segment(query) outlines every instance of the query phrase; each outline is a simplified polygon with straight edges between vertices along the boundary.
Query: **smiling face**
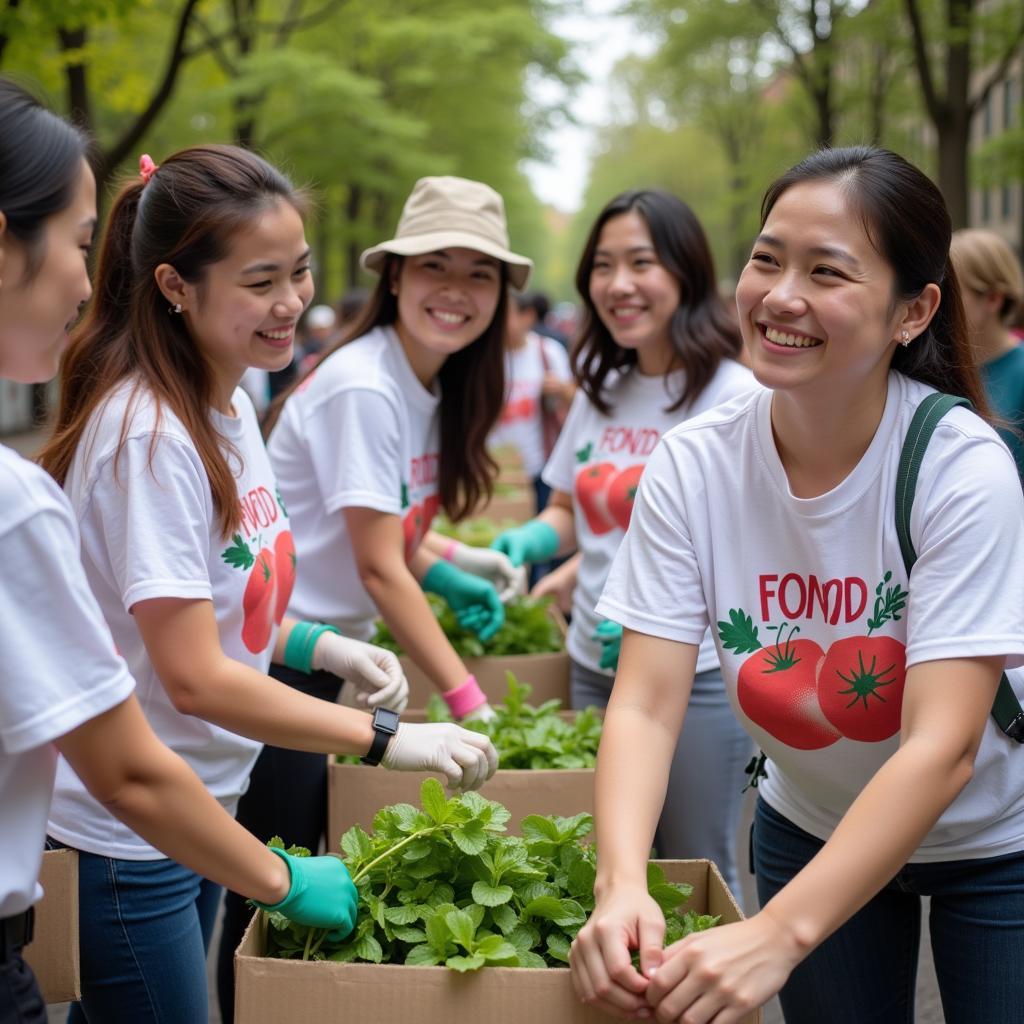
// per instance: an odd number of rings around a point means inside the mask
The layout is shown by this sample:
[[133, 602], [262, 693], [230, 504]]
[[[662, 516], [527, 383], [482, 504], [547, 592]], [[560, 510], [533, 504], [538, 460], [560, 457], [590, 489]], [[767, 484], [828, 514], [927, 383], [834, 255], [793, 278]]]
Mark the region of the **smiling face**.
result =
[[56, 375], [60, 357], [68, 342], [68, 328], [91, 294], [87, 258], [96, 222], [96, 193], [94, 176], [83, 160], [70, 205], [46, 221], [42, 241], [43, 258], [35, 274], [26, 279], [30, 256], [26, 248], [5, 230], [0, 237], [0, 252], [3, 256], [0, 292], [0, 377], [24, 383], [37, 383], [50, 380]]
[[426, 383], [437, 373], [446, 358], [477, 340], [492, 322], [498, 305], [501, 285], [501, 264], [497, 259], [468, 248], [449, 248], [433, 252], [405, 257], [393, 285], [397, 295], [398, 316], [395, 326], [414, 371]]
[[631, 210], [609, 219], [603, 226], [599, 236], [589, 277], [589, 294], [599, 317], [618, 345], [637, 351], [642, 364], [654, 355], [659, 363], [671, 357], [670, 322], [680, 303], [681, 293], [679, 283], [660, 261], [646, 222], [637, 211]]
[[906, 303], [894, 301], [895, 279], [891, 264], [875, 250], [858, 213], [850, 209], [842, 189], [828, 181], [797, 184], [785, 191], [772, 208], [737, 284], [736, 298], [742, 334], [754, 374], [764, 386], [780, 391], [808, 391], [818, 396], [884, 394], [890, 360], [908, 309]]
[[181, 301], [189, 333], [212, 365], [217, 381], [219, 395], [229, 397], [246, 369], [253, 367], [274, 371], [285, 368], [292, 359], [296, 324], [313, 297], [314, 288], [309, 265], [310, 254], [300, 213], [288, 203], [278, 200], [266, 208], [255, 220], [250, 229], [235, 236], [227, 256], [207, 268], [203, 280], [196, 284], [175, 282], [173, 275], [158, 267], [158, 279], [170, 302]]

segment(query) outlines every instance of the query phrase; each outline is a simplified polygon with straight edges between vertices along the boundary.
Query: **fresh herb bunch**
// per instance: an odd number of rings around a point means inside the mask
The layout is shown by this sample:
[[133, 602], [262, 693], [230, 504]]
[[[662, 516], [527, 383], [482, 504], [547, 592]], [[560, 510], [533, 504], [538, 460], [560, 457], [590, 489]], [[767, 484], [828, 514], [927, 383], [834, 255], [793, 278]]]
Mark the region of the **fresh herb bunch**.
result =
[[[558, 626], [548, 613], [551, 597], [536, 599], [525, 597], [514, 599], [505, 605], [505, 623], [488, 642], [481, 642], [475, 634], [459, 625], [455, 615], [444, 600], [436, 595], [428, 594], [428, 601], [446, 636], [459, 657], [466, 658], [507, 656], [558, 652], [564, 649], [564, 641]], [[404, 653], [385, 623], [378, 621], [371, 643], [400, 655]]]
[[[485, 721], [472, 720], [460, 723], [466, 728], [485, 734], [491, 739], [498, 753], [502, 769], [583, 769], [595, 767], [603, 720], [593, 708], [584, 709], [568, 719], [560, 716], [561, 701], [553, 699], [534, 707], [526, 702], [532, 688], [529, 684], [521, 682], [509, 671], [506, 675], [508, 689], [503, 703], [494, 706], [495, 718]], [[454, 721], [453, 717], [441, 697], [433, 693], [427, 703], [427, 717], [430, 722]]]
[[[375, 816], [372, 836], [356, 825], [343, 835], [340, 845], [360, 898], [356, 928], [345, 941], [335, 941], [328, 931], [295, 924], [277, 912], [268, 912], [268, 956], [289, 959], [406, 964], [423, 966], [444, 965], [464, 973], [487, 965], [541, 968], [567, 965], [570, 944], [594, 907], [595, 851], [581, 841], [592, 829], [592, 817], [584, 813], [569, 818], [529, 815], [521, 821], [522, 837], [504, 835], [510, 811], [472, 791], [447, 799], [439, 782], [429, 778], [421, 784], [421, 809], [402, 803], [383, 808]], [[667, 882], [659, 866], [648, 865], [648, 890], [665, 915], [667, 944], [717, 923], [718, 918], [679, 910], [692, 893], [692, 887]], [[309, 855], [307, 850], [291, 848], [296, 855]], [[284, 846], [277, 837], [269, 845]]]

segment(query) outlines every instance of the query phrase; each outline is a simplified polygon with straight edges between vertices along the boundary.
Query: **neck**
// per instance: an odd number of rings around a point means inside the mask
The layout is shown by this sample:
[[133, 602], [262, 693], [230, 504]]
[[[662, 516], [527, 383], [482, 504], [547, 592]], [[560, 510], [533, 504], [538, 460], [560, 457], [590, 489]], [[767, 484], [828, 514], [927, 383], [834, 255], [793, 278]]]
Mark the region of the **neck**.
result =
[[445, 354], [432, 352], [417, 343], [413, 337], [409, 334], [400, 321], [396, 321], [394, 326], [401, 345], [414, 374], [422, 385], [429, 390], [447, 358]]
[[233, 374], [215, 370], [213, 383], [212, 404], [214, 409], [223, 415], [232, 416], [236, 413], [232, 405], [232, 396], [241, 379], [241, 374]]
[[637, 349], [637, 367], [640, 374], [646, 376], [663, 376], [680, 366], [678, 355], [669, 341], [665, 341], [659, 344], [642, 346]]
[[994, 321], [971, 337], [972, 348], [979, 363], [988, 363], [1016, 347], [1016, 341], [1005, 326], [999, 321]]
[[793, 494], [802, 498], [816, 497], [838, 486], [856, 466], [868, 449], [881, 420], [887, 398], [887, 387], [879, 392], [857, 396], [847, 404], [836, 403], [834, 392], [816, 396], [796, 395], [786, 392], [775, 392], [772, 399], [771, 420], [775, 442]]
[[528, 334], [525, 333], [520, 335], [507, 334], [505, 342], [507, 349], [511, 351], [519, 351], [526, 347], [528, 338]]

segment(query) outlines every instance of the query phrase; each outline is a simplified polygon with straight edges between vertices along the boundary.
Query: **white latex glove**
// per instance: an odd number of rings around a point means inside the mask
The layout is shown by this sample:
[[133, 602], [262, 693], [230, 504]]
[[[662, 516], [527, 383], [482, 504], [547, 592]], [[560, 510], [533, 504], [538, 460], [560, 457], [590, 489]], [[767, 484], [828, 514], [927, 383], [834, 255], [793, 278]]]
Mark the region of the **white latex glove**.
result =
[[450, 723], [430, 723], [420, 724], [400, 723], [396, 733], [389, 742], [381, 761], [384, 767], [392, 770], [438, 772], [445, 775], [449, 789], [471, 790], [480, 788], [491, 776], [498, 767], [498, 754], [488, 737]]
[[527, 578], [527, 569], [523, 567], [515, 567], [504, 553], [488, 548], [481, 548], [459, 543], [454, 549], [451, 556], [451, 562], [458, 568], [488, 580], [495, 588], [503, 604], [526, 592]]
[[485, 702], [463, 717], [460, 721], [466, 722], [471, 721], [487, 722], [492, 720], [496, 717], [496, 713], [490, 704]]
[[368, 709], [382, 707], [401, 712], [408, 702], [408, 684], [397, 658], [394, 654], [376, 646], [326, 631], [317, 639], [312, 658], [312, 669], [327, 671], [343, 679], [354, 688], [356, 706]]

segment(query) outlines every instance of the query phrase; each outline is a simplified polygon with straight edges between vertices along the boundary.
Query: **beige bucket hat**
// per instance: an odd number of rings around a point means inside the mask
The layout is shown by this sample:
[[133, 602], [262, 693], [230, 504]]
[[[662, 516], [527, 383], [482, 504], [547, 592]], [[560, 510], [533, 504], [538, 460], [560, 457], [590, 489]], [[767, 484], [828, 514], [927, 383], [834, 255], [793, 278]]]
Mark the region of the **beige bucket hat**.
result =
[[368, 271], [381, 273], [388, 253], [404, 256], [422, 254], [446, 248], [459, 247], [473, 249], [507, 263], [510, 283], [517, 289], [525, 288], [533, 265], [531, 260], [510, 251], [504, 204], [501, 196], [486, 184], [454, 176], [430, 176], [418, 180], [404, 206], [399, 220], [395, 238], [365, 250], [360, 257], [361, 266]]

